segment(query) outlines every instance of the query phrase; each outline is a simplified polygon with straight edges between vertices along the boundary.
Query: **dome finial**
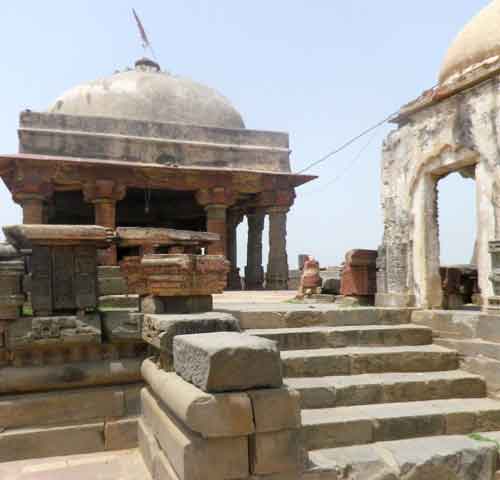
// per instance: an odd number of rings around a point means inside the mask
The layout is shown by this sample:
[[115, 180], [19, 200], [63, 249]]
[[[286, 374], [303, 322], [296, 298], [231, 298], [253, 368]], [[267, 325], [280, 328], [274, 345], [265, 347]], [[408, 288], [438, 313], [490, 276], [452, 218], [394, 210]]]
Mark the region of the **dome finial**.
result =
[[161, 70], [160, 66], [157, 62], [150, 59], [146, 57], [142, 57], [135, 62], [135, 70], [139, 71], [148, 72], [160, 72]]

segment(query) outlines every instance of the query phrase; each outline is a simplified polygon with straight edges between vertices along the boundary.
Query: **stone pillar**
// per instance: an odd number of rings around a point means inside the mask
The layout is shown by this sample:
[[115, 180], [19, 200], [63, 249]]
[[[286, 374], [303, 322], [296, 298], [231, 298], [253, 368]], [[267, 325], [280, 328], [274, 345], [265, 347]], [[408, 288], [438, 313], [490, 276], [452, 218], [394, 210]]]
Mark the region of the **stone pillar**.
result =
[[226, 256], [226, 213], [227, 207], [224, 205], [209, 205], [205, 207], [206, 215], [206, 230], [211, 233], [216, 233], [220, 236], [220, 240], [208, 246], [208, 254], [213, 255], [222, 255]]
[[227, 212], [226, 233], [226, 248], [227, 258], [230, 263], [230, 271], [228, 275], [228, 290], [242, 290], [241, 278], [239, 273], [239, 269], [237, 265], [237, 228], [243, 218], [243, 214], [237, 210], [230, 210]]
[[259, 290], [263, 288], [264, 278], [264, 272], [262, 264], [262, 235], [264, 226], [265, 212], [263, 209], [255, 209], [248, 213], [247, 214], [248, 228], [247, 251], [247, 264], [245, 268], [245, 290]]
[[[117, 185], [113, 180], [98, 180], [94, 183], [85, 185], [84, 190], [84, 196], [86, 201], [94, 204], [94, 218], [95, 224], [101, 226], [114, 230], [116, 227], [116, 203], [124, 198], [126, 191], [126, 187], [122, 185]], [[117, 257], [116, 246], [113, 245], [106, 250], [99, 253], [99, 265], [113, 266], [117, 264]]]
[[267, 271], [266, 276], [266, 289], [273, 290], [284, 290], [288, 289], [288, 276], [289, 272], [286, 245], [286, 222], [288, 207], [272, 207], [268, 209], [269, 221], [269, 254]]
[[199, 204], [205, 208], [206, 214], [206, 231], [218, 234], [220, 238], [218, 242], [211, 243], [208, 248], [208, 254], [213, 255], [226, 255], [226, 242], [227, 228], [226, 223], [227, 209], [234, 203], [235, 198], [232, 192], [224, 187], [218, 187], [216, 188], [200, 190], [196, 193], [196, 198]]
[[26, 183], [15, 185], [12, 190], [13, 192], [13, 200], [21, 206], [23, 210], [23, 224], [43, 224], [47, 223], [46, 212], [46, 201], [52, 196], [53, 190], [52, 185], [46, 182], [36, 181], [31, 181], [27, 180]]

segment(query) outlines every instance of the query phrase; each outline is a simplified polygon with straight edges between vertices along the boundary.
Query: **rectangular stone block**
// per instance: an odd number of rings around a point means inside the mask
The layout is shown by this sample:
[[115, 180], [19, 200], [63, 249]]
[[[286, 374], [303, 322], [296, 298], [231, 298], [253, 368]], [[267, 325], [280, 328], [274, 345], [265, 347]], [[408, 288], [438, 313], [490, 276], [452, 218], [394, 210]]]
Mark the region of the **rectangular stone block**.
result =
[[190, 431], [171, 415], [167, 414], [161, 407], [158, 401], [146, 388], [141, 391], [143, 414], [143, 418], [147, 426], [151, 429], [161, 448], [170, 461], [180, 480], [206, 480], [237, 479], [249, 476], [248, 443], [247, 437], [238, 437], [214, 439], [206, 439]]
[[250, 452], [251, 470], [253, 474], [270, 474], [288, 472], [296, 472], [300, 471], [301, 460], [300, 445], [300, 434], [299, 430], [285, 430], [287, 431], [254, 434], [250, 438]]
[[248, 390], [259, 388], [282, 387], [281, 358], [275, 342], [261, 338], [233, 332], [214, 333], [193, 335], [181, 335], [174, 338], [174, 367], [176, 372], [187, 381], [192, 383], [202, 390], [211, 393]]
[[207, 394], [184, 380], [175, 373], [169, 373], [159, 368], [150, 360], [144, 360], [141, 370], [144, 378], [149, 386], [161, 401], [185, 426], [207, 438], [212, 437], [236, 437], [248, 435], [254, 432], [254, 421], [250, 399], [246, 393], [216, 394]]
[[175, 336], [180, 335], [203, 333], [232, 331], [235, 332], [240, 332], [239, 322], [231, 314], [216, 312], [206, 312], [204, 313], [191, 314], [145, 315], [144, 318], [142, 331], [143, 339], [150, 344], [161, 351], [166, 352], [170, 355], [173, 353], [173, 340]]
[[269, 432], [293, 429], [297, 429], [301, 427], [300, 401], [300, 395], [297, 391], [283, 388], [284, 389], [265, 389], [248, 392], [251, 401], [254, 415], [255, 428], [256, 432]]
[[107, 421], [104, 428], [105, 450], [111, 451], [112, 450], [119, 450], [136, 448], [138, 445], [138, 418], [128, 418], [124, 419], [111, 421]]
[[146, 424], [142, 418], [139, 418], [138, 423], [138, 443], [140, 452], [143, 460], [148, 470], [154, 478], [155, 460], [160, 451], [160, 447], [150, 428]]
[[124, 393], [111, 388], [104, 389], [80, 390], [66, 392], [62, 395], [58, 392], [34, 394], [27, 394], [12, 396], [0, 396], [0, 426], [4, 428], [53, 425], [64, 423], [72, 423], [102, 419], [122, 417], [125, 412]]
[[4, 462], [27, 459], [90, 453], [104, 451], [104, 423], [93, 423], [70, 426], [35, 429], [23, 429], [15, 431], [6, 431], [0, 434], [0, 462]]

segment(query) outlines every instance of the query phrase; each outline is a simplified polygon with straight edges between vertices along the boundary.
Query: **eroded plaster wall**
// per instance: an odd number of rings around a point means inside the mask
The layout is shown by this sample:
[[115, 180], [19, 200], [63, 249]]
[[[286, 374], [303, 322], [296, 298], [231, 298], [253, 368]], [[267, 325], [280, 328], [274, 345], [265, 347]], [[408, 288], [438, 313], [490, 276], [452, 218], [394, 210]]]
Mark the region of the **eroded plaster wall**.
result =
[[[436, 308], [441, 306], [442, 298], [439, 273], [439, 230], [437, 218], [437, 184], [441, 178], [453, 172], [460, 172], [468, 176], [475, 175], [477, 196], [477, 227], [479, 284], [484, 298], [492, 293], [489, 277], [491, 270], [488, 242], [500, 236], [500, 177], [499, 173], [500, 159], [499, 132], [500, 118], [498, 106], [500, 99], [500, 78], [496, 78], [415, 113], [387, 137], [383, 148], [382, 171], [382, 206], [384, 214], [384, 236], [381, 250], [384, 258], [380, 265], [377, 302], [379, 306], [403, 306], [414, 305], [424, 308]], [[456, 219], [460, 222], [460, 211]]]

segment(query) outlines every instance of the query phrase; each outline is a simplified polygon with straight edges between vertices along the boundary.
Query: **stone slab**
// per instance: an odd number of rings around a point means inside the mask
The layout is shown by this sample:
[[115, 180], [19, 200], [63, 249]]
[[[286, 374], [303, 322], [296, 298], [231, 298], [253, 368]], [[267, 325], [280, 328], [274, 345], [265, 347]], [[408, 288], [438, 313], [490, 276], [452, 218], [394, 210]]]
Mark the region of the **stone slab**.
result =
[[254, 329], [246, 330], [246, 333], [277, 341], [280, 350], [292, 350], [326, 348], [336, 348], [352, 346], [397, 346], [426, 345], [432, 343], [432, 330], [428, 327], [404, 324], [402, 325], [375, 325], [340, 327], [310, 327], [279, 329]]
[[[215, 437], [235, 437], [248, 435], [254, 432], [254, 421], [251, 402], [249, 396], [243, 393], [217, 394], [207, 394], [184, 380], [175, 373], [165, 371], [159, 368], [150, 360], [145, 360], [141, 369], [144, 378], [149, 386], [165, 406], [185, 425], [190, 429], [206, 438]], [[300, 422], [300, 413], [298, 421]]]
[[340, 407], [329, 409], [303, 410], [302, 417], [304, 440], [311, 450], [402, 439], [459, 433], [464, 434], [488, 430], [494, 431], [500, 429], [500, 402], [489, 399], [452, 399], [444, 400], [345, 407]]
[[70, 426], [45, 428], [22, 429], [0, 433], [0, 462], [6, 462], [31, 458], [38, 458], [104, 451], [104, 423], [93, 423]]
[[321, 377], [289, 378], [285, 380], [285, 385], [299, 392], [302, 408], [310, 409], [371, 404], [419, 401], [453, 398], [480, 398], [486, 396], [486, 386], [484, 381], [480, 376], [457, 370], [452, 371], [416, 373], [385, 373]]
[[497, 456], [494, 445], [474, 441], [466, 436], [439, 436], [393, 442], [382, 442], [367, 446], [348, 447], [313, 451], [309, 455], [310, 468], [303, 477], [304, 480], [317, 480], [353, 478], [360, 479], [395, 480], [403, 479], [420, 480], [442, 479], [453, 480], [491, 480], [494, 474]]
[[124, 393], [119, 388], [85, 389], [68, 391], [63, 395], [57, 392], [34, 394], [25, 394], [13, 396], [0, 396], [0, 429], [4, 429], [16, 427], [35, 427], [67, 423], [77, 423], [121, 417], [125, 416], [125, 408]]
[[174, 338], [174, 367], [176, 372], [187, 381], [192, 383], [202, 390], [210, 393], [249, 390], [258, 388], [275, 387], [281, 387], [282, 383], [281, 360], [275, 342], [269, 340], [233, 332], [214, 333], [191, 335], [181, 335]]
[[247, 304], [216, 302], [214, 306], [215, 310], [232, 313], [239, 321], [242, 329], [292, 328], [318, 326], [344, 326], [367, 325], [396, 325], [409, 323], [412, 309], [401, 309], [364, 307], [354, 308], [343, 308], [330, 304], [303, 305], [290, 303]]
[[351, 375], [369, 373], [441, 371], [458, 369], [458, 357], [456, 352], [434, 345], [425, 346], [391, 347], [353, 347], [330, 349], [304, 350], [296, 350], [280, 352], [283, 362], [284, 376], [289, 377], [316, 377], [336, 375]]
[[69, 364], [34, 367], [5, 367], [0, 369], [0, 394], [9, 394], [27, 392], [41, 392], [51, 390], [67, 390], [72, 388], [102, 385], [111, 385], [135, 383], [142, 380], [140, 369], [142, 358], [132, 358], [134, 359], [104, 360], [97, 362], [82, 362]]

